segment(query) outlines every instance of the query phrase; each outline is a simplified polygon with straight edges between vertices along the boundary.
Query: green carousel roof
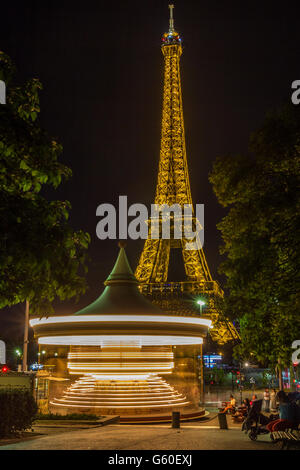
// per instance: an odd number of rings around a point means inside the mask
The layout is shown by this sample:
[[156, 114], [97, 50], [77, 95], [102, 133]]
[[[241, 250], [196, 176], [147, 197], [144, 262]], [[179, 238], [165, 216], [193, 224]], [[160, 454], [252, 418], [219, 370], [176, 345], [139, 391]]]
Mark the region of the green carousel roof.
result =
[[102, 294], [92, 303], [74, 314], [75, 315], [125, 314], [152, 315], [160, 315], [164, 312], [154, 305], [141, 294], [138, 288], [138, 282], [134, 275], [129, 263], [124, 247], [121, 245], [118, 257], [113, 269], [104, 284], [106, 286]]
[[119, 346], [121, 341], [133, 341], [140, 345], [200, 344], [211, 324], [210, 320], [194, 317], [171, 316], [162, 311], [143, 296], [138, 289], [138, 283], [130, 267], [124, 248], [122, 245], [117, 260], [111, 273], [105, 282], [105, 289], [98, 299], [86, 307], [72, 315], [47, 317], [40, 319], [36, 318], [31, 320], [30, 323], [40, 344], [75, 345], [101, 345], [101, 347], [106, 344]]

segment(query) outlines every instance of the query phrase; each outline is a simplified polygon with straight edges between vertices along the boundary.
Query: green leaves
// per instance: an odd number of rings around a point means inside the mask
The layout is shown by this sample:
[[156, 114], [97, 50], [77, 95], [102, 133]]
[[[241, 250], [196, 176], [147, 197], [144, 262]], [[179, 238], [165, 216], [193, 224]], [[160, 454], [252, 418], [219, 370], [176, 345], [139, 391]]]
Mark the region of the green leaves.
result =
[[26, 390], [6, 389], [0, 391], [0, 406], [1, 410], [0, 431], [0, 438], [7, 437], [25, 430], [31, 428], [33, 422], [37, 413], [37, 406], [32, 393]]
[[85, 270], [86, 251], [90, 240], [89, 235], [81, 231], [74, 232], [67, 222], [69, 217], [70, 203], [66, 201], [49, 201], [40, 195], [43, 185], [50, 185], [55, 188], [65, 179], [69, 178], [72, 173], [70, 169], [58, 161], [63, 147], [38, 126], [39, 102], [39, 91], [43, 88], [38, 79], [29, 80], [24, 86], [15, 86], [13, 82], [13, 67], [9, 58], [0, 52], [0, 73], [10, 77], [7, 105], [0, 107], [0, 287], [0, 308], [27, 300], [31, 302], [31, 311], [41, 314], [52, 312], [51, 302], [56, 298], [65, 299], [82, 294], [86, 288], [85, 280], [78, 274], [81, 269]]
[[268, 116], [262, 128], [252, 135], [250, 143], [250, 155], [244, 156], [219, 158], [214, 165], [210, 180], [220, 203], [228, 209], [228, 213], [218, 225], [224, 242], [220, 252], [227, 257], [220, 267], [220, 272], [226, 275], [229, 294], [225, 299], [224, 310], [239, 320], [242, 339], [242, 343], [235, 352], [247, 358], [253, 353], [259, 361], [275, 366], [280, 356], [283, 365], [289, 365], [291, 358], [291, 345], [293, 340], [300, 338], [299, 298], [300, 294], [300, 238], [299, 234], [300, 222], [300, 155], [299, 151], [300, 133], [300, 108], [289, 106]]
[[26, 163], [25, 160], [21, 160], [20, 165], [20, 169], [24, 169], [25, 170], [29, 169], [29, 167]]

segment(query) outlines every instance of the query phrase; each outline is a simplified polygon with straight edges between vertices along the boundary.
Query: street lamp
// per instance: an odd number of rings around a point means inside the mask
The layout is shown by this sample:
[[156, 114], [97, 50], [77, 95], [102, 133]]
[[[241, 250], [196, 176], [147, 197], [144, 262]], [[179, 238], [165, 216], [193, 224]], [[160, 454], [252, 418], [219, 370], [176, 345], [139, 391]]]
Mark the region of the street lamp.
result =
[[22, 356], [22, 351], [21, 353], [20, 349], [16, 349], [15, 352], [15, 353], [17, 357], [17, 369], [19, 373], [22, 369], [22, 367], [20, 363], [20, 360]]
[[200, 307], [200, 315], [202, 315], [202, 307], [207, 304], [202, 300], [198, 300], [197, 303]]
[[[204, 402], [204, 373], [203, 354], [203, 345], [201, 342], [200, 347], [200, 379], [201, 377], [200, 389], [201, 403], [203, 406]], [[205, 304], [206, 303], [202, 300], [200, 298], [197, 302], [200, 308], [200, 315], [202, 315], [202, 308]]]

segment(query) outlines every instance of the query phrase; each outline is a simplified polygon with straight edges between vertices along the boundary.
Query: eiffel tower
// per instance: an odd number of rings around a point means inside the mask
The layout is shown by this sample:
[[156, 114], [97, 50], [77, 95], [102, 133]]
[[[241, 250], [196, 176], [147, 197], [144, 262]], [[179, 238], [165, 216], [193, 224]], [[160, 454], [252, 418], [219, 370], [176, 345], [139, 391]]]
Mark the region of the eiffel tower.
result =
[[[223, 298], [223, 292], [216, 281], [212, 279], [202, 248], [190, 250], [186, 249], [186, 243], [191, 241], [185, 238], [179, 239], [174, 238], [164, 239], [158, 234], [158, 238], [151, 237], [152, 220], [150, 218], [148, 234], [135, 274], [140, 284], [140, 291], [168, 313], [184, 315], [200, 314], [195, 304], [200, 295], [206, 299], [205, 315], [213, 320], [214, 326], [210, 333], [213, 340], [221, 344], [238, 339], [239, 335], [232, 323], [220, 318], [217, 308], [218, 299]], [[174, 30], [173, 5], [169, 5], [170, 12], [169, 31], [162, 36], [162, 51], [164, 58], [164, 82], [161, 145], [158, 177], [155, 200], [157, 206], [178, 204], [182, 208], [185, 204], [192, 205], [192, 201], [189, 178], [186, 151], [180, 73], [180, 57], [182, 53], [181, 36]], [[185, 280], [178, 282], [168, 282], [168, 274], [170, 257], [173, 249], [181, 249], [185, 271]], [[193, 228], [198, 223], [193, 214]], [[174, 217], [170, 216], [170, 222], [174, 224]]]

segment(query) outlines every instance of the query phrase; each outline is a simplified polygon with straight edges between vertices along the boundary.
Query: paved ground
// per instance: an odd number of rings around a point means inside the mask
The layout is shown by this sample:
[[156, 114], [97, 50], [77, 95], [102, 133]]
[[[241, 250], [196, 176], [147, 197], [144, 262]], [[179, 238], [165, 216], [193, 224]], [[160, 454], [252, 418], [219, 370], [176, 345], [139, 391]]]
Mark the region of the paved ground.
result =
[[269, 436], [259, 436], [257, 442], [252, 442], [247, 435], [240, 431], [240, 427], [233, 427], [228, 430], [220, 430], [215, 420], [202, 425], [201, 423], [183, 424], [180, 430], [171, 429], [169, 425], [110, 425], [103, 427], [57, 433], [17, 443], [1, 446], [0, 450], [126, 450], [214, 450], [241, 450], [271, 450], [278, 449], [277, 445], [272, 444]]

